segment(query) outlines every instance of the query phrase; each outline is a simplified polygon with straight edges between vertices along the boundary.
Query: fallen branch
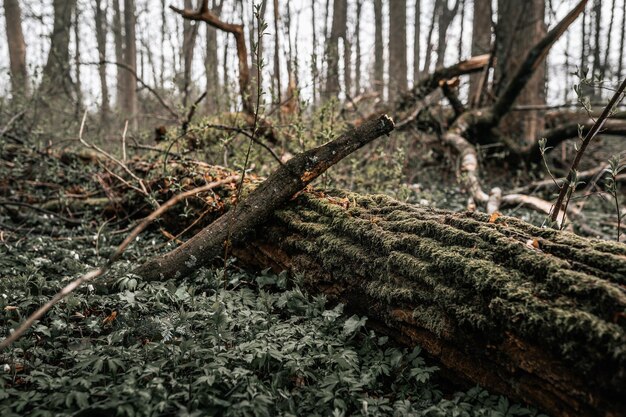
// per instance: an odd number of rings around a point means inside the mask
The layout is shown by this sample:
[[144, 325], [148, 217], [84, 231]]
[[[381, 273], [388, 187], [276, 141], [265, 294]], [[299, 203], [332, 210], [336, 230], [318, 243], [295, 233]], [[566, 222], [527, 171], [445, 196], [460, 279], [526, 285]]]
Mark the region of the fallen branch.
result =
[[224, 248], [240, 242], [271, 216], [274, 211], [329, 168], [348, 155], [382, 135], [389, 134], [394, 128], [393, 121], [385, 115], [376, 120], [369, 121], [359, 127], [320, 147], [298, 154], [280, 167], [233, 209], [222, 216], [182, 245], [170, 252], [150, 259], [134, 272], [148, 280], [184, 277], [201, 265], [209, 263], [221, 253]]

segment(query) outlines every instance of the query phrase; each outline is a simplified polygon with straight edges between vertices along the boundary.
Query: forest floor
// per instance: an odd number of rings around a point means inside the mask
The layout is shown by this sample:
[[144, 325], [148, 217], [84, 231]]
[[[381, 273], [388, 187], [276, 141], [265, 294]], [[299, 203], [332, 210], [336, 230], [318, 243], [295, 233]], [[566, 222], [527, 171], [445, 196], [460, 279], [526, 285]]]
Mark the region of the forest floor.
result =
[[[461, 392], [445, 382], [418, 349], [404, 350], [368, 328], [366, 317], [344, 315], [343, 309], [301, 292], [297, 277], [243, 271], [232, 259], [225, 267], [203, 268], [181, 282], [141, 282], [131, 272], [149, 255], [177, 245], [155, 229], [139, 237], [106, 275], [60, 302], [8, 351], [0, 353], [0, 409], [3, 416], [158, 415], [350, 415], [499, 416], [538, 415], [537, 411], [513, 404], [478, 387]], [[3, 197], [25, 202], [23, 207], [0, 207], [0, 326], [3, 336], [71, 280], [104, 263], [129, 231], [128, 222], [117, 222], [99, 208], [66, 211], [73, 221], [32, 209], [29, 205], [72, 194], [101, 195], [94, 180], [103, 169], [97, 165], [12, 153], [1, 147], [0, 190]], [[465, 210], [467, 201], [455, 178], [455, 170], [442, 150], [404, 135], [394, 135], [390, 140], [376, 143], [342, 162], [319, 180], [317, 186], [347, 188], [356, 191], [389, 194], [401, 200], [456, 210]], [[598, 228], [609, 234], [615, 233], [611, 203], [593, 196], [585, 207]], [[506, 173], [491, 153], [489, 185], [512, 186], [532, 180], [526, 172]], [[267, 156], [254, 149], [252, 159], [253, 172], [263, 176], [270, 172]], [[522, 209], [505, 211], [539, 226], [546, 216]], [[207, 161], [222, 160], [222, 150], [210, 149], [196, 158]], [[590, 165], [606, 160], [613, 150], [599, 145], [604, 150], [589, 157]], [[235, 158], [231, 167], [242, 165]]]

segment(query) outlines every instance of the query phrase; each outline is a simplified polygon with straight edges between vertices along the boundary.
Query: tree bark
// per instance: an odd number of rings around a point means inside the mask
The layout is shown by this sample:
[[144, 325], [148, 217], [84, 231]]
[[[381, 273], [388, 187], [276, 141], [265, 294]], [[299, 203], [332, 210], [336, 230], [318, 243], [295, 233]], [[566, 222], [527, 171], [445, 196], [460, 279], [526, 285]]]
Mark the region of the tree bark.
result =
[[137, 80], [136, 76], [137, 68], [137, 61], [136, 38], [135, 32], [136, 28], [135, 0], [124, 0], [124, 63], [135, 72], [126, 71], [123, 100], [122, 103], [122, 110], [125, 117], [130, 119], [131, 126], [136, 129], [138, 125], [137, 114], [138, 110], [137, 95]]
[[[251, 17], [249, 29], [249, 36], [251, 47], [251, 65], [250, 88], [252, 104], [256, 106], [257, 89], [263, 85], [262, 74], [258, 72], [258, 66], [260, 61], [263, 60], [264, 51], [263, 36], [258, 36], [258, 23], [255, 13], [256, 3], [250, 3]], [[259, 18], [260, 19], [265, 22], [265, 15], [267, 7], [267, 0], [260, 1]], [[252, 50], [252, 44], [256, 44], [256, 51]], [[260, 75], [260, 79], [256, 80], [258, 75]]]
[[74, 34], [74, 59], [75, 77], [74, 88], [76, 97], [75, 106], [76, 116], [78, 117], [81, 113], [83, 104], [82, 89], [81, 64], [81, 56], [80, 47], [81, 43], [80, 26], [80, 11], [77, 5], [74, 11], [74, 20], [73, 24]]
[[622, 4], [622, 16], [620, 33], [619, 54], [618, 58], [617, 77], [618, 81], [622, 79], [622, 74], [624, 63], [624, 50], [626, 46], [625, 44], [626, 32], [626, 0], [624, 0]]
[[9, 52], [11, 83], [11, 91], [14, 98], [16, 97], [28, 95], [29, 91], [29, 84], [26, 62], [26, 46], [22, 29], [22, 19], [20, 6], [18, 0], [4, 0], [5, 22], [6, 33]]
[[375, 29], [374, 50], [374, 65], [373, 82], [372, 82], [374, 90], [380, 94], [381, 98], [384, 91], [384, 65], [383, 42], [383, 33], [382, 10], [382, 0], [374, 0]]
[[40, 89], [42, 93], [42, 97], [49, 97], [53, 102], [62, 97], [72, 100], [73, 83], [71, 78], [70, 67], [70, 56], [69, 52], [70, 32], [72, 25], [72, 17], [76, 4], [76, 0], [54, 0], [53, 4], [54, 14], [53, 30], [50, 36], [51, 44], [46, 64], [43, 70], [43, 74]]
[[106, 61], [107, 40], [106, 40], [108, 28], [107, 17], [108, 4], [105, 0], [103, 9], [102, 0], [95, 0], [95, 26], [97, 49], [100, 62], [98, 66], [98, 72], [100, 84], [101, 96], [101, 112], [102, 120], [107, 120], [110, 109], [108, 85], [106, 74], [106, 65], [104, 61]]
[[[189, 91], [191, 84], [191, 74], [197, 35], [198, 31], [198, 26], [196, 23], [189, 20], [183, 20], [183, 42], [181, 51], [183, 64], [183, 76], [180, 85], [180, 90], [183, 96], [183, 106], [187, 107], [189, 95]], [[194, 8], [192, 0], [185, 0], [184, 7], [190, 9]]]
[[329, 99], [333, 97], [337, 97], [341, 89], [339, 81], [339, 39], [342, 39], [345, 46], [346, 40], [347, 14], [347, 0], [333, 0], [333, 15], [330, 35], [327, 40], [326, 46], [327, 66], [325, 98]]
[[456, 16], [460, 4], [460, 0], [455, 0], [454, 6], [448, 9], [447, 0], [440, 0], [440, 7], [438, 15], [438, 34], [437, 55], [436, 68], [440, 68], [444, 66], [445, 58], [445, 54], [447, 46], [447, 33], [450, 25]]
[[432, 56], [433, 48], [432, 39], [435, 27], [440, 10], [442, 6], [442, 0], [435, 0], [433, 7], [433, 10], [428, 30], [427, 38], [426, 43], [426, 49], [424, 62], [422, 72], [424, 74], [428, 74], [430, 71]]
[[[206, 52], [205, 61], [206, 83], [207, 98], [205, 102], [206, 110], [207, 114], [212, 114], [221, 109], [223, 101], [221, 97], [222, 93], [219, 76], [218, 65], [219, 60], [218, 55], [217, 31], [212, 25], [206, 25]], [[223, 0], [218, 4], [213, 0], [212, 5], [212, 12], [219, 18], [221, 14], [221, 10], [223, 5]]]
[[[282, 99], [280, 67], [280, 36], [279, 27], [280, 17], [279, 0], [273, 0], [273, 13], [274, 35], [274, 77], [273, 82], [275, 83], [276, 101], [277, 103], [281, 103]], [[313, 46], [315, 49], [315, 41]]]
[[362, 76], [361, 42], [361, 18], [362, 8], [364, 0], [357, 0], [356, 9], [356, 17], [353, 40], [355, 44], [355, 68], [354, 91], [354, 95], [357, 96], [361, 94], [361, 82]]
[[388, 100], [394, 102], [397, 97], [406, 92], [408, 88], [407, 79], [407, 48], [406, 13], [406, 0], [396, 0], [389, 4], [389, 20], [390, 24], [389, 37], [389, 77]]
[[421, 73], [420, 70], [421, 41], [421, 0], [415, 0], [414, 25], [414, 42], [413, 53], [414, 57], [413, 68], [413, 86], [417, 85], [419, 81]]
[[[122, 11], [120, 4], [120, 0], [113, 0], [113, 16], [112, 29], [114, 38], [115, 50], [115, 58], [116, 62], [125, 64], [124, 55], [124, 35]], [[127, 78], [128, 71], [117, 65], [116, 72], [116, 105], [118, 109], [123, 109], [123, 98], [125, 94], [126, 76]]]
[[[491, 0], [474, 0], [472, 30], [471, 56], [475, 56], [489, 53], [491, 50], [491, 39], [492, 17]], [[474, 74], [470, 76], [469, 93], [470, 102], [474, 104], [478, 103], [478, 97], [482, 88], [482, 83], [484, 78], [484, 74]]]
[[554, 416], [623, 416], [626, 409], [623, 387], [626, 383], [626, 320], [623, 312], [626, 307], [626, 246], [616, 243], [583, 239], [569, 233], [535, 227], [515, 219], [499, 217], [494, 223], [488, 215], [477, 213], [455, 213], [404, 204], [383, 196], [366, 196], [340, 192], [329, 194], [306, 193], [274, 215], [271, 221], [234, 251], [247, 264], [295, 272], [304, 277], [304, 284], [311, 293], [322, 293], [332, 301], [345, 303], [350, 312], [366, 315], [371, 326], [410, 346], [419, 345], [442, 364], [448, 374], [531, 404]]
[[[546, 26], [544, 22], [545, 6], [544, 0], [515, 1], [499, 0], [498, 7], [498, 24], [496, 29], [497, 43], [496, 54], [497, 58], [496, 67], [497, 87], [496, 92], [498, 96], [506, 86], [522, 63], [528, 51], [546, 35]], [[510, 132], [515, 132], [517, 142], [524, 144], [529, 144], [538, 140], [538, 134], [544, 126], [543, 117], [539, 111], [509, 113], [501, 122], [504, 130]], [[541, 65], [535, 71], [532, 77], [514, 102], [519, 105], [542, 105], [546, 103], [545, 92], [545, 65]]]

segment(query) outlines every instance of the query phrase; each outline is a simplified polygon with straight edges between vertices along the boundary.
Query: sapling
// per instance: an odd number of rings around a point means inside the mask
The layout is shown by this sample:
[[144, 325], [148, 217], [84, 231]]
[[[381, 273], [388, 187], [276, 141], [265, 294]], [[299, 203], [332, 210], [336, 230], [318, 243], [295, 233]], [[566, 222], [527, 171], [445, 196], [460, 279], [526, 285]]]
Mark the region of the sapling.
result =
[[618, 184], [617, 177], [620, 172], [626, 168], [626, 164], [620, 164], [620, 155], [615, 155], [609, 159], [609, 166], [606, 170], [608, 175], [605, 179], [605, 189], [612, 197], [614, 202], [617, 219], [617, 241], [620, 242], [621, 230], [621, 218], [624, 216], [621, 214], [618, 191]]

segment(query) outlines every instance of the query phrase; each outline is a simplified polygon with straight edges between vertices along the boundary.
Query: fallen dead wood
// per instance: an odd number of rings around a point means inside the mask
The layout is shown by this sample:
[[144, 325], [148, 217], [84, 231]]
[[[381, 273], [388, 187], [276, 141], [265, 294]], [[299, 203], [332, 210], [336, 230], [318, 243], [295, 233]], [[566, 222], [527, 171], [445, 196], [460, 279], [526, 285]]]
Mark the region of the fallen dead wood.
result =
[[[479, 167], [477, 155], [474, 145], [478, 143], [488, 143], [493, 136], [487, 133], [497, 126], [503, 118], [512, 108], [515, 101], [532, 76], [537, 67], [543, 62], [553, 44], [557, 41], [582, 12], [588, 0], [581, 0], [573, 9], [530, 50], [514, 76], [507, 85], [502, 93], [496, 100], [493, 106], [485, 108], [470, 110], [460, 115], [442, 136], [443, 143], [455, 150], [461, 160], [459, 174], [459, 178], [471, 197], [471, 201], [483, 205], [489, 203], [491, 210], [498, 210], [497, 199], [490, 199], [488, 194], [482, 188], [479, 176]], [[563, 217], [554, 216], [554, 222], [558, 220], [562, 224]], [[507, 142], [510, 148], [516, 149], [515, 145]]]
[[388, 116], [382, 116], [378, 119], [367, 122], [355, 129], [351, 130], [337, 139], [322, 146], [297, 155], [281, 166], [234, 208], [179, 247], [167, 254], [150, 259], [135, 272], [148, 281], [187, 275], [197, 267], [212, 261], [216, 257], [223, 253], [224, 248], [242, 241], [248, 235], [269, 218], [273, 212], [325, 171], [346, 156], [382, 135], [390, 133], [394, 127], [393, 121]]
[[384, 196], [365, 196], [338, 192], [332, 195], [306, 193], [277, 213], [253, 238], [237, 246], [235, 252], [244, 262], [263, 268], [287, 269], [302, 275], [308, 291], [324, 294], [334, 302], [343, 302], [350, 311], [368, 316], [369, 325], [410, 346], [419, 345], [440, 362], [450, 375], [530, 403], [555, 416], [625, 416], [626, 405], [622, 390], [626, 383], [626, 245], [586, 239], [564, 232], [538, 228], [512, 218], [500, 217], [491, 223], [489, 215], [477, 213], [453, 213], [404, 204]]
[[[264, 224], [258, 223], [245, 240], [237, 239], [233, 251], [243, 262], [264, 268], [288, 269], [303, 275], [306, 286], [312, 294], [324, 294], [333, 301], [345, 303], [349, 310], [369, 316], [368, 324], [409, 346], [419, 345], [439, 362], [449, 377], [483, 386], [516, 399], [531, 403], [556, 416], [622, 416], [626, 405], [620, 393], [626, 378], [626, 313], [626, 245], [584, 239], [568, 233], [534, 227], [516, 219], [473, 213], [455, 213], [404, 204], [384, 196], [365, 196], [338, 192], [327, 195], [317, 192], [307, 192], [268, 215]], [[216, 244], [204, 259], [187, 258], [189, 268], [194, 268], [210, 258], [223, 255], [223, 247]], [[162, 226], [170, 230], [186, 226], [180, 217], [164, 218]], [[202, 172], [223, 171], [201, 164]], [[195, 166], [189, 166], [194, 176], [199, 175]], [[134, 198], [127, 198], [124, 204], [133, 204]], [[155, 189], [158, 181], [147, 184]], [[225, 186], [227, 193], [234, 190]]]

